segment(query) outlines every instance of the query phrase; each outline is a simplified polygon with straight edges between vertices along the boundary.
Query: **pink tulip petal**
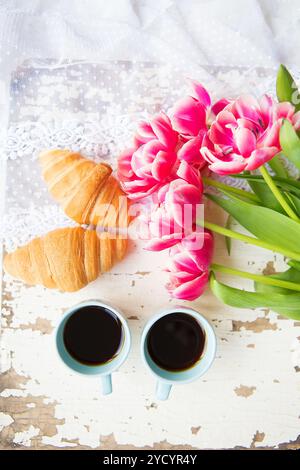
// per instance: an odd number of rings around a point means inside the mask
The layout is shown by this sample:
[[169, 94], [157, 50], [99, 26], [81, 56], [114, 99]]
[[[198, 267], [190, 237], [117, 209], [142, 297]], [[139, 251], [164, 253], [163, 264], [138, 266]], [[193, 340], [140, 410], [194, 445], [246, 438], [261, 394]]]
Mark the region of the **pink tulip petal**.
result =
[[259, 134], [261, 131], [262, 130], [259, 123], [255, 123], [252, 121], [248, 119], [244, 118], [238, 118], [237, 120], [237, 124], [239, 128], [243, 128], [247, 129], [251, 131], [255, 134]]
[[162, 251], [171, 247], [179, 243], [182, 238], [182, 234], [180, 233], [178, 234], [172, 234], [172, 236], [160, 238], [153, 238], [147, 242], [145, 246], [144, 247], [145, 250], [150, 251]]
[[[147, 163], [141, 164], [144, 163], [138, 160], [140, 159], [136, 159], [136, 154], [133, 155], [132, 163], [132, 167], [136, 176], [137, 177], [145, 181], [145, 184], [147, 184], [147, 181], [155, 180], [155, 178], [153, 178], [152, 171], [152, 165], [151, 163]], [[140, 165], [139, 167], [137, 166]]]
[[206, 241], [203, 249], [196, 252], [195, 253], [194, 257], [195, 259], [195, 263], [196, 261], [198, 266], [201, 270], [205, 270], [208, 269], [211, 264], [213, 256], [213, 242], [211, 247], [205, 246], [207, 245]]
[[191, 96], [202, 103], [206, 108], [210, 107], [211, 105], [211, 101], [210, 96], [206, 89], [198, 82], [194, 80], [190, 79], [188, 79], [189, 82], [191, 86], [192, 90]]
[[215, 147], [213, 143], [210, 139], [208, 135], [208, 133], [207, 132], [204, 136], [201, 147], [200, 152], [201, 154], [201, 149], [204, 148], [206, 148], [210, 150], [210, 151], [214, 151], [215, 149]]
[[273, 106], [273, 99], [269, 96], [264, 94], [260, 101], [260, 104], [261, 116], [263, 120], [265, 126], [268, 127], [269, 124], [272, 116]]
[[248, 159], [247, 162], [245, 169], [251, 171], [256, 169], [274, 157], [278, 151], [277, 147], [271, 147], [269, 148], [263, 148], [255, 150]]
[[177, 271], [175, 274], [171, 271], [167, 269], [164, 271], [169, 272], [169, 278], [170, 282], [174, 287], [176, 286], [177, 287], [181, 284], [195, 279], [200, 274], [196, 275], [193, 273], [188, 273], [184, 271]]
[[141, 168], [142, 168], [145, 162], [144, 163], [143, 153], [143, 149], [144, 145], [143, 145], [132, 154], [131, 162], [131, 166], [134, 173], [136, 173]]
[[214, 103], [214, 104], [211, 109], [211, 111], [216, 117], [221, 111], [225, 110], [224, 109], [231, 101], [227, 99], [223, 98]]
[[209, 168], [214, 172], [221, 175], [236, 174], [241, 172], [245, 169], [247, 162], [251, 158], [250, 156], [248, 160], [243, 159], [240, 155], [235, 155], [235, 159], [234, 157], [231, 161], [225, 161], [219, 160], [209, 165]]
[[155, 138], [152, 127], [149, 122], [143, 121], [141, 121], [138, 123], [137, 132], [139, 136], [139, 137], [145, 139], [145, 142], [150, 140], [151, 139]]
[[197, 231], [194, 231], [188, 236], [183, 239], [181, 245], [183, 250], [189, 251], [189, 252], [197, 250], [202, 250], [204, 245], [204, 242], [209, 239], [209, 237], [213, 238], [212, 237], [211, 233], [199, 226], [198, 228], [197, 226]]
[[206, 128], [206, 110], [204, 106], [192, 97], [187, 97], [182, 99], [176, 103], [172, 111], [171, 120], [174, 129], [181, 134], [185, 135], [194, 136], [198, 134], [200, 130]]
[[156, 156], [152, 164], [151, 168], [151, 172], [154, 178], [159, 181], [164, 182], [170, 175], [172, 169], [176, 161], [176, 154], [174, 153], [167, 153], [163, 151], [159, 151]]
[[295, 129], [295, 130], [299, 130], [300, 128], [300, 111], [299, 111], [295, 113], [292, 119], [292, 121], [291, 121]]
[[173, 234], [174, 233], [173, 224], [169, 219], [161, 217], [159, 219], [155, 220], [154, 220], [152, 215], [152, 219], [148, 224], [150, 232], [152, 237], [156, 238], [160, 238], [167, 237]]
[[[184, 180], [188, 183], [193, 185], [197, 187], [202, 194], [203, 190], [203, 185], [201, 177], [199, 172], [185, 161], [182, 161], [179, 166], [176, 175], [180, 178]], [[205, 161], [202, 156], [200, 157]], [[200, 151], [199, 154], [200, 156]]]
[[161, 204], [165, 202], [166, 195], [168, 192], [170, 185], [170, 183], [167, 183], [161, 187], [158, 192], [158, 203], [162, 203]]
[[237, 120], [236, 118], [231, 111], [227, 108], [226, 108], [220, 112], [217, 116], [216, 118], [216, 122], [217, 122], [219, 127], [221, 126], [225, 128], [233, 129], [237, 127]]
[[147, 197], [150, 195], [159, 188], [159, 184], [146, 184], [145, 181], [141, 180], [133, 180], [135, 181], [131, 181], [121, 182], [121, 184], [122, 188], [127, 195], [131, 200], [136, 200], [136, 201]]
[[153, 140], [158, 140], [166, 148], [170, 148], [174, 149], [176, 145], [177, 141], [177, 134], [172, 128], [171, 122], [167, 115], [162, 112], [153, 117], [150, 122], [142, 121], [138, 124], [136, 133], [134, 139], [136, 147], [140, 147], [140, 146]]
[[155, 157], [159, 151], [165, 151], [166, 149], [162, 143], [158, 140], [154, 139], [148, 142], [142, 147], [143, 157], [146, 158], [148, 157], [150, 159], [147, 161], [152, 161]]
[[117, 171], [119, 179], [122, 180], [130, 178], [133, 174], [133, 172], [131, 166], [131, 162], [132, 156], [135, 150], [134, 148], [130, 148], [125, 150], [124, 150], [118, 158], [117, 166]]
[[171, 265], [173, 269], [170, 270], [172, 271], [183, 271], [197, 275], [198, 272], [199, 274], [199, 269], [188, 251], [183, 251], [185, 252], [180, 252], [172, 259], [172, 263]]
[[264, 132], [260, 137], [257, 142], [257, 147], [277, 147], [279, 152], [280, 147], [280, 143], [279, 136], [281, 125], [280, 121], [277, 121], [271, 126], [264, 131]]
[[248, 129], [244, 128], [238, 128], [235, 132], [234, 136], [236, 144], [241, 155], [245, 157], [246, 158], [248, 158], [256, 146], [256, 138], [253, 132]]
[[197, 166], [202, 167], [205, 163], [200, 153], [200, 148], [203, 141], [203, 135], [202, 135], [191, 139], [184, 144], [178, 152], [178, 156], [179, 160], [183, 160], [187, 162], [192, 164], [196, 164]]
[[[227, 148], [225, 146], [223, 147], [222, 148], [216, 145], [214, 150], [210, 150], [209, 148], [203, 146], [200, 151], [203, 158], [209, 163], [213, 163], [221, 161], [219, 160], [226, 162], [230, 162], [232, 159], [232, 149], [231, 147]], [[242, 159], [241, 155], [240, 158]]]
[[174, 219], [172, 214], [167, 211], [164, 206], [160, 206], [160, 207], [151, 213], [150, 221], [148, 222], [149, 228], [151, 233], [154, 238], [162, 238], [167, 236], [171, 236], [175, 233], [181, 233], [183, 236], [182, 223], [178, 224]]
[[210, 265], [212, 261], [213, 254], [214, 248], [214, 239], [210, 231], [205, 230], [204, 232], [195, 232], [189, 236], [185, 237], [181, 242], [181, 246], [192, 255], [193, 262], [196, 264], [199, 271], [203, 271], [207, 269]]
[[152, 128], [157, 138], [166, 148], [170, 149], [174, 149], [177, 143], [178, 138], [176, 133], [173, 129], [169, 118], [165, 113], [161, 113], [154, 117], [151, 122]]
[[258, 122], [260, 118], [259, 109], [259, 104], [255, 98], [253, 96], [249, 95], [243, 95], [235, 101], [233, 109], [235, 111], [234, 114], [237, 113], [238, 117], [243, 117], [247, 119], [251, 120], [255, 122]]
[[137, 149], [143, 145], [150, 140], [152, 139], [147, 140], [143, 139], [140, 139], [138, 135], [138, 134], [135, 134], [133, 138], [133, 144], [135, 147]]
[[216, 142], [220, 145], [222, 145], [233, 146], [234, 142], [232, 130], [221, 125], [218, 121], [214, 121], [208, 133], [209, 137], [211, 141]]
[[202, 195], [202, 193], [201, 188], [197, 187], [194, 185], [186, 183], [180, 185], [180, 188], [174, 190], [171, 195], [170, 200], [172, 203], [177, 204], [197, 204], [201, 203]]
[[214, 154], [213, 151], [212, 151], [206, 147], [202, 147], [200, 151], [200, 152], [203, 157], [208, 163], [212, 163], [219, 160], [217, 158]]
[[152, 180], [145, 180], [137, 178], [136, 179], [127, 181], [124, 182], [124, 184], [128, 189], [129, 190], [133, 191], [135, 190], [140, 191], [141, 189], [145, 189], [147, 190], [151, 188], [153, 184], [157, 183], [154, 179]]
[[178, 180], [174, 180], [170, 185], [171, 189], [166, 196], [165, 204], [167, 209], [174, 219], [175, 222], [181, 226], [185, 225], [187, 230], [189, 226], [190, 230], [193, 225], [197, 207], [201, 203], [202, 195], [202, 191], [198, 188], [183, 181], [179, 180], [179, 186], [177, 189], [174, 183], [178, 183]]
[[131, 163], [132, 168], [134, 172], [139, 178], [146, 179], [156, 179], [152, 173], [152, 166], [153, 162], [157, 156], [158, 153], [165, 150], [165, 148], [158, 140], [152, 140], [142, 146], [133, 153]]
[[209, 272], [204, 272], [200, 276], [193, 280], [182, 284], [175, 288], [172, 288], [172, 286], [167, 286], [170, 293], [174, 298], [185, 300], [190, 300], [190, 301], [194, 300], [203, 294], [209, 279]]
[[282, 103], [278, 103], [276, 107], [276, 118], [278, 119], [283, 118], [290, 119], [293, 115], [295, 111], [295, 107], [291, 103], [287, 102], [280, 102]]

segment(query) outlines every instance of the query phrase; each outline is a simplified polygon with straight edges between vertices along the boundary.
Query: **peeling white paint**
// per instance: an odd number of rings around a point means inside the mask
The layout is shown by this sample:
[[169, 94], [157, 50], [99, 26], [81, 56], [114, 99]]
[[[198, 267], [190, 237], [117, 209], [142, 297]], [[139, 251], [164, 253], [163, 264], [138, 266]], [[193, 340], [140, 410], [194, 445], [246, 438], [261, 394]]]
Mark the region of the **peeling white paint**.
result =
[[8, 426], [14, 422], [13, 418], [9, 415], [2, 412], [0, 412], [0, 432], [4, 427]]
[[30, 447], [31, 445], [31, 439], [39, 435], [40, 431], [39, 429], [34, 427], [35, 426], [30, 425], [30, 426], [26, 431], [22, 432], [16, 432], [13, 441], [15, 444], [19, 444], [24, 446], [26, 447]]

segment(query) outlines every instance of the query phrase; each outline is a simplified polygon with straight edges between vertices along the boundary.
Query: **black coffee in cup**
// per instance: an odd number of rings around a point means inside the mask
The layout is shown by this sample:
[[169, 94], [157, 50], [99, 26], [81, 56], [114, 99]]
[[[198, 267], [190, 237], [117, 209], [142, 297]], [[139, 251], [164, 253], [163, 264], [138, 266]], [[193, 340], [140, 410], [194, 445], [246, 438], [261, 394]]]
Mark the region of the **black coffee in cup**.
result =
[[202, 357], [205, 347], [205, 333], [198, 321], [193, 316], [186, 313], [175, 312], [166, 315], [160, 318], [153, 324], [148, 333], [147, 338], [147, 346], [150, 357], [157, 365], [163, 369], [170, 371], [182, 371], [190, 368], [196, 364]]
[[93, 366], [102, 365], [113, 359], [118, 353], [122, 345], [123, 333], [122, 323], [116, 314], [107, 308], [99, 306], [92, 305], [79, 308], [68, 319], [65, 324], [63, 334], [63, 339], [65, 347], [69, 354], [78, 362], [87, 365]]

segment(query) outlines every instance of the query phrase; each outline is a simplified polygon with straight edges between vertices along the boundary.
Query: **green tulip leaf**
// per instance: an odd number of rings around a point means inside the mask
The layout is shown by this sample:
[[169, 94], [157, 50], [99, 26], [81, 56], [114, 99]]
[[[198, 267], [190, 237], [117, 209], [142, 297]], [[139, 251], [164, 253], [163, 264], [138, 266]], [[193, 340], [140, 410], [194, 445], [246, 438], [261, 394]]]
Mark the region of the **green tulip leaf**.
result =
[[292, 124], [285, 119], [280, 129], [280, 143], [284, 154], [300, 171], [300, 140]]
[[286, 178], [288, 177], [288, 173], [283, 164], [280, 158], [280, 156], [283, 154], [280, 152], [271, 159], [268, 163], [270, 167], [271, 167], [275, 174], [275, 175], [281, 177]]
[[284, 65], [280, 65], [277, 76], [276, 87], [277, 97], [279, 102], [288, 102], [292, 103], [295, 107], [297, 112], [300, 108], [300, 104], [295, 102], [299, 100], [299, 93], [295, 81], [290, 73]]
[[[263, 206], [267, 207], [282, 214], [286, 214], [282, 207], [274, 196], [272, 192], [267, 184], [263, 178], [264, 177], [257, 176], [258, 180], [254, 177], [253, 179], [249, 178], [248, 183], [254, 193], [258, 196], [261, 201]], [[300, 215], [300, 190], [295, 186], [283, 183], [277, 183], [277, 186], [284, 190], [288, 190], [284, 192], [285, 197], [291, 202], [298, 215]], [[294, 194], [293, 195], [293, 191], [297, 193], [299, 197]]]
[[[255, 282], [254, 285], [256, 292], [265, 293], [276, 293], [290, 295], [292, 295], [296, 292], [291, 290], [280, 287], [268, 285], [260, 283]], [[286, 281], [293, 282], [299, 284], [300, 282], [300, 272], [293, 268], [290, 268], [284, 272], [275, 274], [268, 277], [270, 277]], [[273, 308], [273, 310], [280, 314], [285, 316], [289, 316], [284, 309]]]
[[[249, 204], [256, 205], [260, 204], [259, 203], [259, 200], [255, 201], [250, 199], [246, 196], [244, 196], [239, 194], [233, 193], [229, 190], [221, 188], [218, 188], [218, 191], [227, 196], [237, 201], [243, 201]], [[210, 198], [210, 194], [208, 193], [203, 193], [209, 198]]]
[[300, 253], [300, 224], [277, 212], [268, 208], [248, 203], [232, 197], [227, 194], [227, 199], [210, 194], [206, 196], [221, 207], [233, 217], [245, 228], [259, 239], [274, 245], [277, 247], [298, 253]]
[[258, 197], [264, 206], [274, 210], [281, 213], [285, 213], [285, 211], [284, 210], [275, 197], [269, 187], [265, 182], [264, 180], [263, 180], [265, 184], [262, 184], [259, 182], [249, 180], [248, 183], [252, 190]]
[[[230, 257], [231, 251], [231, 245], [232, 247], [231, 238], [229, 237], [225, 237], [225, 242], [228, 254]], [[228, 215], [227, 220], [225, 226], [227, 229], [231, 229], [232, 221], [233, 219], [231, 215]]]
[[300, 215], [300, 198], [291, 193], [286, 193], [286, 195], [292, 203], [296, 212], [299, 217]]
[[[300, 197], [300, 182], [298, 181], [287, 178], [275, 177], [276, 176], [272, 177], [272, 178], [278, 187], [284, 191], [295, 194], [296, 196]], [[263, 185], [266, 185], [266, 183], [262, 176], [258, 175], [232, 175], [233, 177], [242, 179], [246, 179], [250, 185], [250, 182], [255, 182], [259, 183]]]
[[[291, 282], [298, 284], [300, 284], [300, 272], [296, 269], [292, 267], [287, 270], [283, 272], [274, 274], [269, 276], [266, 276], [274, 279], [278, 279]], [[295, 293], [295, 291], [288, 289], [276, 286], [268, 285], [260, 283], [255, 282], [254, 285], [257, 292], [265, 293], [266, 292], [274, 292], [286, 294], [291, 294]]]
[[300, 294], [296, 293], [290, 294], [286, 294], [274, 292], [252, 292], [231, 287], [218, 281], [213, 273], [211, 273], [210, 280], [210, 286], [212, 291], [217, 298], [227, 305], [238, 308], [248, 308], [252, 309], [257, 308], [269, 308], [291, 319], [300, 320]]
[[300, 262], [295, 260], [289, 260], [287, 264], [295, 269], [295, 270], [300, 271]]

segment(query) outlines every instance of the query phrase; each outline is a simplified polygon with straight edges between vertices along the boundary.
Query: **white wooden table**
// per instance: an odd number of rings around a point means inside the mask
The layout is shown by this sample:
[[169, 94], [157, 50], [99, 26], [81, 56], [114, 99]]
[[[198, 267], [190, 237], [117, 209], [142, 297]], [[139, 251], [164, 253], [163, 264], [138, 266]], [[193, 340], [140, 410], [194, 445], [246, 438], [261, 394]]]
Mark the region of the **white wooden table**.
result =
[[[139, 342], [142, 328], [148, 318], [163, 306], [179, 303], [169, 299], [164, 287], [166, 277], [161, 271], [167, 255], [148, 253], [132, 243], [129, 255], [121, 264], [79, 292], [68, 294], [45, 290], [39, 287], [27, 287], [17, 282], [13, 300], [5, 295], [8, 279], [4, 278], [4, 299], [2, 325], [1, 427], [1, 444], [3, 448], [33, 448], [40, 449], [71, 448], [115, 449], [140, 448], [186, 449], [253, 448], [298, 448], [300, 444], [300, 382], [299, 367], [300, 323], [282, 318], [267, 310], [245, 310], [229, 308], [221, 304], [208, 292], [198, 300], [189, 304], [208, 317], [214, 326], [218, 340], [217, 357], [211, 369], [203, 378], [192, 384], [174, 387], [168, 402], [157, 402], [154, 396], [154, 380], [143, 366], [139, 353]], [[61, 317], [63, 310], [80, 301], [91, 298], [100, 298], [110, 301], [122, 309], [128, 321], [133, 337], [132, 350], [127, 361], [113, 377], [114, 392], [111, 396], [101, 397], [99, 380], [79, 376], [66, 369], [55, 354], [53, 330]], [[234, 243], [230, 264], [256, 272], [281, 268], [284, 262], [271, 254], [239, 243]], [[228, 262], [223, 240], [218, 238], [215, 259]]]

